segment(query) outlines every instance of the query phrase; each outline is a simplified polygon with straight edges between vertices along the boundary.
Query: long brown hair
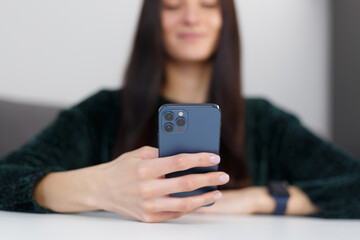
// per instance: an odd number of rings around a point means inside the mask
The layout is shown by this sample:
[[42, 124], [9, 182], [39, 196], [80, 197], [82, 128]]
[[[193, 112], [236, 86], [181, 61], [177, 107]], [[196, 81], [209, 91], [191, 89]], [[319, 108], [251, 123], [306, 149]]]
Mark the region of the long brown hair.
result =
[[[121, 117], [112, 157], [116, 158], [121, 154], [149, 144], [154, 116], [157, 112], [157, 105], [160, 92], [165, 80], [164, 72], [166, 56], [163, 44], [160, 13], [161, 9], [161, 0], [144, 0], [130, 59], [126, 72], [123, 86], [120, 90], [121, 112]], [[228, 173], [230, 177], [229, 183], [218, 187], [222, 189], [230, 189], [248, 186], [251, 182], [247, 166], [245, 140], [245, 103], [241, 93], [240, 64], [240, 41], [236, 14], [233, 0], [220, 0], [223, 23], [217, 48], [213, 56], [213, 68], [211, 78], [210, 90], [208, 94], [208, 102], [219, 104], [222, 114], [222, 124], [220, 150], [221, 162], [218, 169]]]

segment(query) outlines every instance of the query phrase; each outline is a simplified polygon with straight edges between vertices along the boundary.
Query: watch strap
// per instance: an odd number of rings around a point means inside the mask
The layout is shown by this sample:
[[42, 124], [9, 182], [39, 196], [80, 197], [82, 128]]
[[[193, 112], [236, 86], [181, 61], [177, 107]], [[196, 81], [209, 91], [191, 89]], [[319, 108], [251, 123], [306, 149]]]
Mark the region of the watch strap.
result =
[[273, 213], [275, 215], [284, 215], [286, 211], [288, 199], [289, 199], [289, 196], [282, 196], [274, 194], [271, 194], [271, 196], [275, 199], [276, 205], [275, 209]]

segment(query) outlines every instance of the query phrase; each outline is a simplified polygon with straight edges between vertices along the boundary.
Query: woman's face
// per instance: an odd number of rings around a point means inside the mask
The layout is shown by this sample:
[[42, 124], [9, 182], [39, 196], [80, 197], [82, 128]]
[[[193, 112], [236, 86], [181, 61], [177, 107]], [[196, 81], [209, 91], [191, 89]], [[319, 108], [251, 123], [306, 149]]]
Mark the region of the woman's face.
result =
[[192, 62], [195, 61], [206, 61], [210, 57], [217, 47], [222, 24], [220, 0], [162, 0], [161, 14], [161, 18], [163, 34], [163, 38], [166, 52], [171, 59], [178, 61]]

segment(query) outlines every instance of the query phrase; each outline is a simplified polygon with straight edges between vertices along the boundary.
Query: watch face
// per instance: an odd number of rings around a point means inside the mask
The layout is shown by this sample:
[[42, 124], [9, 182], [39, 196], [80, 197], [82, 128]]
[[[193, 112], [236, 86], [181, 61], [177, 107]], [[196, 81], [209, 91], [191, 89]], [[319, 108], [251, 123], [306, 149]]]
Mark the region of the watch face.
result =
[[281, 196], [289, 196], [287, 188], [288, 188], [288, 183], [285, 181], [270, 181], [268, 185], [270, 193], [273, 194], [275, 194]]

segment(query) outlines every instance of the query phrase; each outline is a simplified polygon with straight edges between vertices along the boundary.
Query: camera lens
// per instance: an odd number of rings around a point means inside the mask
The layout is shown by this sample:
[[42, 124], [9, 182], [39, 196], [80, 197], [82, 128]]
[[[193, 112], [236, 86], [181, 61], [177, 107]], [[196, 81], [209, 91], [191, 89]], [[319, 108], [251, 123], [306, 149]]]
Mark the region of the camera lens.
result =
[[173, 124], [169, 123], [167, 123], [166, 125], [165, 123], [164, 130], [167, 132], [172, 132], [174, 127], [173, 128]]
[[174, 118], [174, 114], [171, 112], [167, 112], [164, 116], [165, 120], [170, 121], [172, 121]]
[[186, 118], [180, 117], [176, 119], [176, 124], [181, 127], [185, 125], [186, 122], [185, 119]]

